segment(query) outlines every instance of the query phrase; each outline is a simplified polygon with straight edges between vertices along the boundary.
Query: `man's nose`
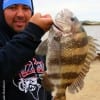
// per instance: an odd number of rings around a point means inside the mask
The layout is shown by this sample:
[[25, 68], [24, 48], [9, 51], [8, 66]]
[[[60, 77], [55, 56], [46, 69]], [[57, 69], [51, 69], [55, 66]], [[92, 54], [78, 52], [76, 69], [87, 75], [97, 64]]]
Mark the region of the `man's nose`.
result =
[[23, 9], [18, 9], [16, 14], [18, 15], [16, 16], [24, 16], [24, 13]]

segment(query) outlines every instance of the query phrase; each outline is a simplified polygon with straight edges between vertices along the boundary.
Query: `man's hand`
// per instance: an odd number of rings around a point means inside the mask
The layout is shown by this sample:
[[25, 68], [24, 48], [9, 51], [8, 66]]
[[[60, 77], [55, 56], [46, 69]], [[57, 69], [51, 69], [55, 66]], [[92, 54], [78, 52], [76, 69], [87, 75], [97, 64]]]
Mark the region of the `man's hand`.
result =
[[37, 13], [33, 15], [29, 21], [30, 22], [31, 22], [37, 25], [45, 31], [45, 32], [49, 30], [49, 29], [53, 23], [52, 17], [48, 14], [42, 16], [40, 13]]

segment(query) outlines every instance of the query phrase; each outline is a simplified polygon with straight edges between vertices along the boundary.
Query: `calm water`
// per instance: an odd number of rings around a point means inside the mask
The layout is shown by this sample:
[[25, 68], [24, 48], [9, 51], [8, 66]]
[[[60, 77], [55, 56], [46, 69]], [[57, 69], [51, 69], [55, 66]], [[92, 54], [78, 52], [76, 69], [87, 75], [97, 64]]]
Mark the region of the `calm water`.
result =
[[[89, 25], [85, 26], [84, 25], [85, 31], [86, 29], [87, 34], [93, 36], [96, 40], [97, 38], [96, 44], [97, 42], [100, 46], [100, 25], [94, 25], [88, 26]], [[100, 50], [100, 47], [97, 48]], [[100, 54], [100, 51], [96, 51], [99, 52]]]
[[84, 26], [84, 27], [87, 32], [87, 34], [88, 34], [94, 37], [95, 39], [96, 37], [99, 41], [100, 43], [100, 25], [96, 25], [90, 26], [86, 25], [88, 26]]

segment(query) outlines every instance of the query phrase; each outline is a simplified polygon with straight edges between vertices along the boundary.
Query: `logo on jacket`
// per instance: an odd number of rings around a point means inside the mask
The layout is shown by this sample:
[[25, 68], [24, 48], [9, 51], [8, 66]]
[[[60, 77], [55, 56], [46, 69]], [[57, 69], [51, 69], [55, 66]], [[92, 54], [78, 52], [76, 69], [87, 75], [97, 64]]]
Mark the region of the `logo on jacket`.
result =
[[38, 100], [38, 97], [40, 96], [38, 96], [40, 88], [41, 88], [41, 86], [38, 82], [37, 84], [37, 78], [29, 78], [23, 79], [24, 78], [20, 79], [20, 81], [18, 86], [20, 91], [26, 92], [24, 93], [30, 92], [30, 93], [35, 100]]
[[32, 61], [30, 61], [26, 64], [24, 69], [20, 72], [20, 77], [23, 77], [24, 78], [32, 74], [37, 74], [35, 73], [42, 74], [43, 74], [44, 70], [44, 65], [43, 61], [40, 60], [39, 62], [36, 58], [33, 58]]
[[17, 80], [13, 80], [13, 82], [14, 86], [18, 87], [19, 90], [25, 93], [30, 93], [35, 100], [39, 100], [39, 91], [41, 87], [41, 86], [40, 82], [39, 84], [37, 80], [41, 77], [38, 77], [42, 75], [40, 74], [43, 74], [44, 70], [44, 65], [43, 61], [39, 60], [38, 60], [35, 58], [34, 57], [31, 61], [27, 61], [29, 62], [25, 65], [24, 69], [21, 70], [19, 74], [19, 78], [17, 82], [15, 81]]

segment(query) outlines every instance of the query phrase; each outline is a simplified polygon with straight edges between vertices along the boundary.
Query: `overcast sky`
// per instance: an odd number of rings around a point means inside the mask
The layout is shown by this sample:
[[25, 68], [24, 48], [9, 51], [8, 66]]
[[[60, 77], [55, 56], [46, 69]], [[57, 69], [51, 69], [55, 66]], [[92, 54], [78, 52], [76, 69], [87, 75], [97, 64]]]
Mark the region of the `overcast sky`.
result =
[[36, 12], [40, 12], [44, 14], [47, 13], [52, 14], [50, 15], [55, 16], [57, 12], [64, 8], [67, 8], [73, 12], [75, 16], [76, 15], [79, 19], [80, 20], [87, 20], [100, 21], [100, 0], [33, 0], [34, 4], [35, 13]]

